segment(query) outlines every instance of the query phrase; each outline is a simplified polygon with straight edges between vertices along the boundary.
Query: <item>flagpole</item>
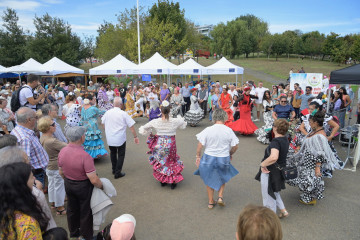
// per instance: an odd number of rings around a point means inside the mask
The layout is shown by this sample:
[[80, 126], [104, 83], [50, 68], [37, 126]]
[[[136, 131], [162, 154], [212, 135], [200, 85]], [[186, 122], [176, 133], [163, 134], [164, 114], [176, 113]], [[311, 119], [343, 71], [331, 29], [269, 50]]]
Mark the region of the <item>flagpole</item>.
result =
[[140, 34], [139, 19], [139, 0], [137, 0], [137, 26], [138, 42], [138, 64], [142, 63], [141, 62], [140, 49]]

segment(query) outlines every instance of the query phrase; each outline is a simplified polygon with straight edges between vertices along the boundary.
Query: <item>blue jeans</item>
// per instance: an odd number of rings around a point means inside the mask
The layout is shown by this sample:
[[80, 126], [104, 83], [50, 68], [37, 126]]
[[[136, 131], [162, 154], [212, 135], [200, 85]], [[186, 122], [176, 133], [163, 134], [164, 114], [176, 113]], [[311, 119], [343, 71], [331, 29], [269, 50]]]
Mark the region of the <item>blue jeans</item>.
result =
[[45, 187], [45, 171], [42, 169], [33, 169], [32, 171], [35, 178], [42, 183], [43, 187]]
[[212, 109], [210, 107], [209, 116], [209, 120], [212, 121]]

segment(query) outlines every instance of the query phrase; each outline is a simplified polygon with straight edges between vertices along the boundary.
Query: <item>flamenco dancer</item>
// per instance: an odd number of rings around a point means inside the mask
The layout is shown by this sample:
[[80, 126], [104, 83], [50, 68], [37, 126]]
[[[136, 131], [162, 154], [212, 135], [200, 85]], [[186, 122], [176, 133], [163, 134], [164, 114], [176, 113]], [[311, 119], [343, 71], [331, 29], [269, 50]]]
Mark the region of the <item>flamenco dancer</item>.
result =
[[240, 119], [236, 121], [228, 124], [228, 128], [229, 126], [234, 132], [238, 132], [241, 134], [246, 135], [250, 135], [252, 134], [258, 129], [256, 125], [252, 122], [251, 117], [251, 110], [252, 100], [250, 99], [254, 99], [258, 97], [254, 95], [250, 95], [250, 87], [245, 87], [244, 90], [244, 94], [240, 96], [238, 100], [237, 100], [240, 113]]
[[271, 95], [269, 90], [268, 90], [264, 92], [263, 101], [262, 103], [264, 108], [263, 118], [264, 118], [265, 125], [255, 131], [255, 133], [258, 137], [256, 139], [264, 144], [269, 144], [269, 139], [267, 136], [270, 131], [271, 131], [274, 121], [273, 117], [272, 116], [274, 106], [273, 102], [271, 98]]
[[218, 101], [218, 104], [222, 110], [223, 109], [227, 114], [228, 118], [226, 122], [225, 121], [225, 125], [227, 125], [232, 122], [233, 122], [234, 118], [233, 116], [233, 112], [230, 108], [233, 104], [233, 100], [231, 95], [228, 92], [229, 89], [228, 86], [223, 86], [223, 91]]
[[204, 111], [200, 108], [198, 101], [198, 97], [197, 99], [196, 94], [197, 89], [195, 88], [194, 88], [190, 90], [190, 91], [192, 95], [190, 98], [191, 103], [190, 108], [191, 109], [187, 112], [186, 113], [184, 117], [185, 121], [191, 126], [194, 127], [202, 120], [204, 115]]
[[150, 106], [149, 121], [159, 118], [161, 115], [160, 109], [159, 106], [159, 100], [158, 96], [156, 92], [156, 90], [152, 85], [151, 91], [148, 95], [148, 101], [150, 102]]
[[[187, 124], [182, 117], [172, 118], [169, 117], [171, 107], [168, 101], [164, 100], [161, 107], [162, 116], [147, 123], [139, 128], [139, 133], [143, 135], [151, 134], [148, 138], [147, 143], [150, 150], [147, 154], [151, 154], [149, 161], [153, 168], [153, 177], [160, 182], [162, 187], [168, 184], [171, 184], [171, 189], [175, 189], [177, 183], [183, 180], [182, 172], [184, 167], [182, 162], [177, 154], [176, 143], [175, 137], [177, 128], [185, 129]], [[152, 129], [155, 129], [156, 135], [152, 135]]]
[[106, 111], [113, 108], [113, 106], [109, 100], [108, 95], [107, 97], [106, 91], [104, 86], [103, 84], [100, 88], [100, 89], [97, 96], [99, 109], [102, 110]]
[[104, 147], [104, 142], [102, 141], [101, 130], [99, 130], [97, 122], [98, 118], [103, 115], [106, 111], [99, 110], [96, 106], [95, 108], [96, 102], [96, 98], [89, 94], [85, 98], [83, 107], [81, 111], [81, 117], [80, 126], [86, 127], [84, 149], [92, 158], [96, 159], [108, 154]]
[[307, 135], [299, 151], [295, 156], [297, 162], [298, 176], [297, 178], [288, 181], [288, 184], [292, 186], [298, 186], [301, 192], [300, 198], [300, 202], [307, 205], [315, 205], [317, 201], [324, 197], [322, 193], [325, 189], [324, 182], [322, 178], [321, 168], [332, 169], [333, 167], [331, 163], [338, 161], [330, 148], [326, 134], [323, 126], [325, 114], [322, 112], [317, 112], [309, 117], [309, 123], [312, 129], [311, 133]]
[[132, 88], [130, 88], [132, 87], [128, 88], [126, 96], [125, 95], [126, 101], [125, 106], [125, 110], [128, 115], [134, 119], [134, 118], [138, 117], [137, 110], [136, 112], [135, 105], [135, 101], [134, 92]]

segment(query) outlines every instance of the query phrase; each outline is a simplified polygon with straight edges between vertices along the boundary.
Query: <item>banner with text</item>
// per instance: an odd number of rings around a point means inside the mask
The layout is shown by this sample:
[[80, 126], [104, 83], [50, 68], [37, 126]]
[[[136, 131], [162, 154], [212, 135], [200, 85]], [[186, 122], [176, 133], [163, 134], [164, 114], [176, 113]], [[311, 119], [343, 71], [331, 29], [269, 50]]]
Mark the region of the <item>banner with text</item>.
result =
[[297, 83], [300, 85], [301, 89], [305, 91], [306, 86], [311, 86], [312, 88], [312, 94], [315, 95], [319, 94], [322, 91], [323, 87], [323, 74], [321, 73], [292, 73], [290, 76], [290, 89], [294, 91], [294, 84]]

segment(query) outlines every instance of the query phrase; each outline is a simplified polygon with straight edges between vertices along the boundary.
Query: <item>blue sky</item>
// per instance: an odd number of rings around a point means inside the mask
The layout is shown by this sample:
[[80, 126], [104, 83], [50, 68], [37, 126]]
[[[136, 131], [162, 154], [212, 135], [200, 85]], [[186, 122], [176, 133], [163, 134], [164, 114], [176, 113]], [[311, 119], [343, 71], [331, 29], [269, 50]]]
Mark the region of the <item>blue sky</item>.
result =
[[[310, 1], [306, 0], [299, 1], [253, 0], [242, 1], [228, 0], [179, 0], [181, 8], [185, 9], [185, 17], [191, 20], [197, 25], [214, 24], [228, 21], [245, 14], [253, 14], [267, 22], [271, 33], [280, 33], [286, 30], [292, 30], [299, 29], [305, 32], [317, 30], [322, 33], [328, 34], [333, 31], [342, 35], [350, 33], [360, 33], [360, 0], [344, 0], [340, 1], [328, 0], [314, 0]], [[72, 25], [73, 31], [82, 37], [84, 35], [97, 35], [96, 29], [105, 20], [111, 22], [116, 22], [116, 14], [122, 11], [126, 8], [130, 8], [136, 5], [136, 0], [97, 0], [99, 1], [88, 0], [0, 0], [0, 10], [1, 12], [8, 7], [15, 9], [18, 13], [20, 19], [19, 22], [26, 30], [34, 31], [33, 18], [36, 15], [41, 16], [47, 12], [52, 16], [60, 17]], [[158, 0], [139, 0], [139, 4], [145, 7], [146, 9], [153, 5]]]

